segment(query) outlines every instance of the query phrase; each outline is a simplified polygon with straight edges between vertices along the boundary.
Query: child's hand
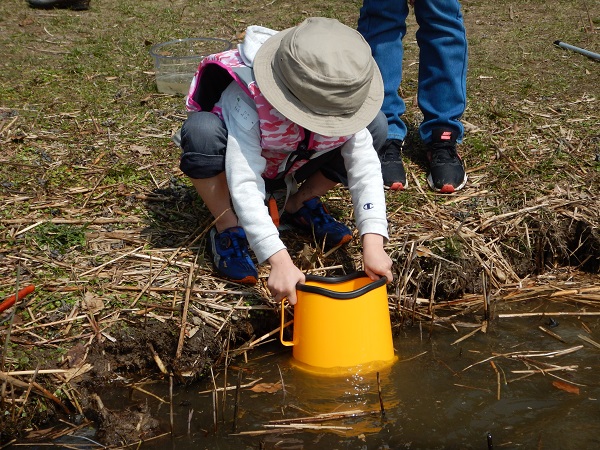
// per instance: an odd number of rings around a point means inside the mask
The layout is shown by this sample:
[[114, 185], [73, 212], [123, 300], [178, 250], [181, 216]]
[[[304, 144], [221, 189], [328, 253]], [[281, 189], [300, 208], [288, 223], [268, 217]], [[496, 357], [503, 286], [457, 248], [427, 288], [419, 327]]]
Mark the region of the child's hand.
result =
[[287, 250], [283, 249], [273, 255], [268, 259], [271, 266], [271, 271], [268, 279], [267, 286], [273, 296], [275, 301], [279, 302], [287, 297], [290, 304], [294, 305], [297, 301], [296, 294], [296, 283], [305, 283], [305, 275], [294, 264]]
[[381, 235], [369, 233], [364, 235], [362, 239], [363, 251], [363, 263], [365, 273], [373, 280], [378, 280], [382, 275], [386, 277], [389, 284], [393, 279], [393, 275], [391, 271], [392, 263], [391, 259], [384, 249], [384, 239]]

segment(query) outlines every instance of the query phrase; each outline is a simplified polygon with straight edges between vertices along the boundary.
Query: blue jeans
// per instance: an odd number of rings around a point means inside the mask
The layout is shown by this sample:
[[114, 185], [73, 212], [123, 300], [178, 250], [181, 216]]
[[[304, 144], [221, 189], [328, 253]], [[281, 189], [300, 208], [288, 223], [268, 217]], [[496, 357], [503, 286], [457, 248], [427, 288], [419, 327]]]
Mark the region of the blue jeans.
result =
[[[430, 141], [432, 129], [440, 128], [458, 131], [458, 142], [462, 141], [464, 130], [460, 120], [466, 105], [467, 41], [459, 0], [416, 0], [414, 6], [415, 17], [419, 26], [416, 37], [419, 48], [418, 105], [423, 114], [424, 119], [419, 128], [421, 139], [426, 143]], [[385, 94], [382, 110], [388, 119], [388, 139], [404, 139], [407, 133], [407, 128], [401, 118], [406, 109], [405, 104], [398, 92], [402, 77], [403, 48], [402, 41], [406, 33], [406, 21], [409, 11], [407, 0], [363, 0], [363, 4], [358, 22], [358, 30], [371, 46], [372, 52], [383, 77]]]

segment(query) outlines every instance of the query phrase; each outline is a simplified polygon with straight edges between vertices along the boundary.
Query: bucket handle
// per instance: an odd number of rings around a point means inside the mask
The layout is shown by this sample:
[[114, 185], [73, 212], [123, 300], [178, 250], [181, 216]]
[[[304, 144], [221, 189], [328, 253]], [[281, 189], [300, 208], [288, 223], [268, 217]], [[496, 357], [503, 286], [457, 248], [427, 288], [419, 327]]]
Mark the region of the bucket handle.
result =
[[283, 335], [284, 329], [285, 327], [293, 322], [293, 320], [288, 321], [290, 322], [285, 323], [285, 303], [287, 300], [287, 298], [284, 298], [281, 302], [281, 316], [280, 335], [280, 339], [281, 343], [285, 346], [292, 346], [294, 345], [293, 341], [288, 341], [284, 340]]

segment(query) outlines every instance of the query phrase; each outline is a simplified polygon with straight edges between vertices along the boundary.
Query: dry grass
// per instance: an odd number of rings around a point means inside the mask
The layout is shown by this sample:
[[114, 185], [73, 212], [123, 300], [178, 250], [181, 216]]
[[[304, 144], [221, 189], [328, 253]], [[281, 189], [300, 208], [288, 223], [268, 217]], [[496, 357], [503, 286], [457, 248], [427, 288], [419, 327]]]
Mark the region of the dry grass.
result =
[[[311, 14], [335, 17], [353, 26], [361, 2], [304, 2], [300, 5], [277, 2], [164, 2], [92, 1], [91, 12], [32, 11], [20, 0], [4, 0], [0, 6], [0, 43], [4, 54], [0, 74], [0, 291], [7, 297], [24, 285], [35, 284], [36, 290], [3, 313], [0, 326], [2, 349], [2, 441], [22, 435], [24, 429], [56, 411], [86, 412], [75, 388], [109, 379], [115, 370], [167, 370], [183, 382], [204, 375], [212, 364], [216, 369], [271, 337], [278, 312], [266, 289], [267, 267], [261, 267], [261, 283], [252, 289], [214, 277], [204, 241], [212, 220], [177, 167], [178, 153], [169, 138], [184, 118], [183, 99], [156, 93], [148, 44], [186, 36], [217, 36], [236, 41], [249, 23], [284, 29]], [[596, 1], [496, 2], [462, 1], [470, 42], [469, 105], [464, 118], [467, 132], [461, 151], [468, 165], [470, 181], [465, 190], [448, 197], [428, 192], [416, 128], [421, 117], [415, 102], [417, 50], [413, 35], [406, 36], [406, 70], [402, 90], [407, 101], [409, 192], [387, 195], [391, 238], [387, 249], [397, 264], [389, 295], [395, 328], [418, 322], [452, 326], [468, 317], [482, 331], [494, 321], [494, 304], [539, 296], [563, 299], [554, 312], [597, 312], [600, 259], [600, 119], [598, 115], [599, 63], [551, 45], [556, 38], [598, 52], [598, 10]], [[330, 275], [360, 269], [360, 252], [356, 242], [327, 256], [303, 236], [287, 231], [282, 234], [303, 270]], [[328, 199], [332, 210], [350, 223], [347, 192], [339, 190]], [[123, 348], [124, 337], [133, 333], [154, 345]], [[31, 398], [45, 398], [49, 413], [37, 409]]]

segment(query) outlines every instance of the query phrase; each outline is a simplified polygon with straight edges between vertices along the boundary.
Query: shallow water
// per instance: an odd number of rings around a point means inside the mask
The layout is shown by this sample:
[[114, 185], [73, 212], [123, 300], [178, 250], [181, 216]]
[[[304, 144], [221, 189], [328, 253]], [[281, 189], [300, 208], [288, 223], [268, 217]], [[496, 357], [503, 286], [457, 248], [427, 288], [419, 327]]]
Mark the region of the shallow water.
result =
[[[375, 411], [373, 415], [331, 421], [320, 424], [348, 428], [335, 430], [298, 430], [284, 434], [267, 434], [256, 436], [237, 436], [232, 433], [236, 391], [229, 391], [224, 409], [219, 394], [217, 430], [214, 423], [212, 394], [198, 393], [213, 388], [210, 380], [187, 388], [175, 387], [173, 418], [176, 438], [166, 437], [143, 444], [139, 449], [258, 449], [486, 449], [490, 448], [581, 449], [600, 448], [600, 350], [577, 336], [584, 335], [600, 342], [600, 320], [596, 317], [557, 317], [558, 326], [550, 328], [548, 318], [506, 318], [493, 321], [486, 333], [479, 332], [457, 344], [452, 344], [474, 328], [432, 327], [428, 323], [402, 330], [394, 340], [398, 361], [388, 368], [380, 371], [381, 393], [386, 417], [381, 416], [376, 373], [342, 377], [323, 377], [309, 374], [292, 364], [291, 351], [275, 342], [252, 352], [243, 367], [242, 385], [261, 377], [260, 383], [278, 383], [282, 377], [286, 388], [273, 393], [255, 392], [245, 388], [240, 390], [236, 431], [241, 432], [267, 430], [263, 425], [273, 420], [352, 410]], [[133, 402], [147, 402], [163, 423], [162, 429], [169, 431], [169, 406], [136, 391], [133, 395]], [[542, 364], [553, 364], [560, 367], [573, 366], [572, 370], [530, 375], [512, 372], [548, 366]], [[125, 391], [115, 392], [101, 396], [107, 406], [121, 404], [128, 395]], [[147, 384], [143, 388], [165, 399], [169, 398], [168, 384]], [[536, 351], [554, 352], [567, 349], [576, 349], [571, 353], [549, 357], [530, 356]], [[228, 373], [228, 384], [235, 386], [238, 372], [233, 366]], [[556, 376], [570, 382], [567, 386], [579, 388], [579, 393], [567, 392]], [[539, 330], [540, 324], [561, 336], [565, 343]], [[217, 386], [223, 386], [223, 374], [216, 378]]]
[[[174, 422], [176, 439], [166, 438], [145, 444], [144, 449], [174, 448], [241, 449], [249, 448], [358, 449], [400, 448], [415, 449], [472, 449], [500, 448], [577, 449], [600, 448], [600, 350], [577, 337], [585, 334], [596, 341], [600, 340], [600, 326], [597, 317], [557, 317], [558, 326], [550, 327], [548, 318], [506, 318], [493, 321], [486, 333], [479, 332], [457, 344], [452, 343], [474, 329], [421, 325], [402, 330], [393, 342], [399, 359], [390, 367], [380, 371], [381, 394], [386, 416], [381, 416], [376, 373], [342, 377], [325, 377], [312, 375], [295, 366], [289, 349], [274, 343], [249, 355], [250, 359], [244, 366], [242, 385], [261, 377], [260, 383], [278, 383], [282, 377], [286, 389], [274, 393], [254, 392], [246, 388], [240, 391], [236, 432], [265, 430], [263, 425], [273, 420], [352, 410], [375, 411], [372, 415], [332, 421], [321, 424], [349, 428], [341, 430], [299, 430], [280, 435], [232, 436], [235, 391], [229, 391], [224, 411], [219, 394], [217, 429], [214, 424], [212, 395], [197, 392], [213, 389], [210, 381], [186, 389], [178, 388], [174, 394]], [[571, 371], [561, 370], [530, 375], [512, 372], [547, 367], [543, 364], [553, 364], [559, 367], [574, 366]], [[554, 352], [567, 349], [576, 349], [570, 353], [548, 357], [530, 356], [537, 351]], [[169, 398], [166, 386], [147, 386], [163, 398]], [[159, 414], [166, 430], [169, 423], [169, 410], [163, 406]], [[540, 325], [558, 334], [565, 343], [539, 330]], [[236, 385], [237, 371], [231, 367], [228, 376], [230, 385]], [[579, 394], [564, 390], [565, 386], [579, 388]], [[222, 374], [216, 380], [217, 386], [223, 386]], [[188, 416], [193, 408], [193, 413], [188, 431]], [[133, 398], [140, 401], [143, 396], [137, 392]], [[558, 377], [570, 383], [563, 385]], [[148, 402], [158, 408], [149, 397]]]

